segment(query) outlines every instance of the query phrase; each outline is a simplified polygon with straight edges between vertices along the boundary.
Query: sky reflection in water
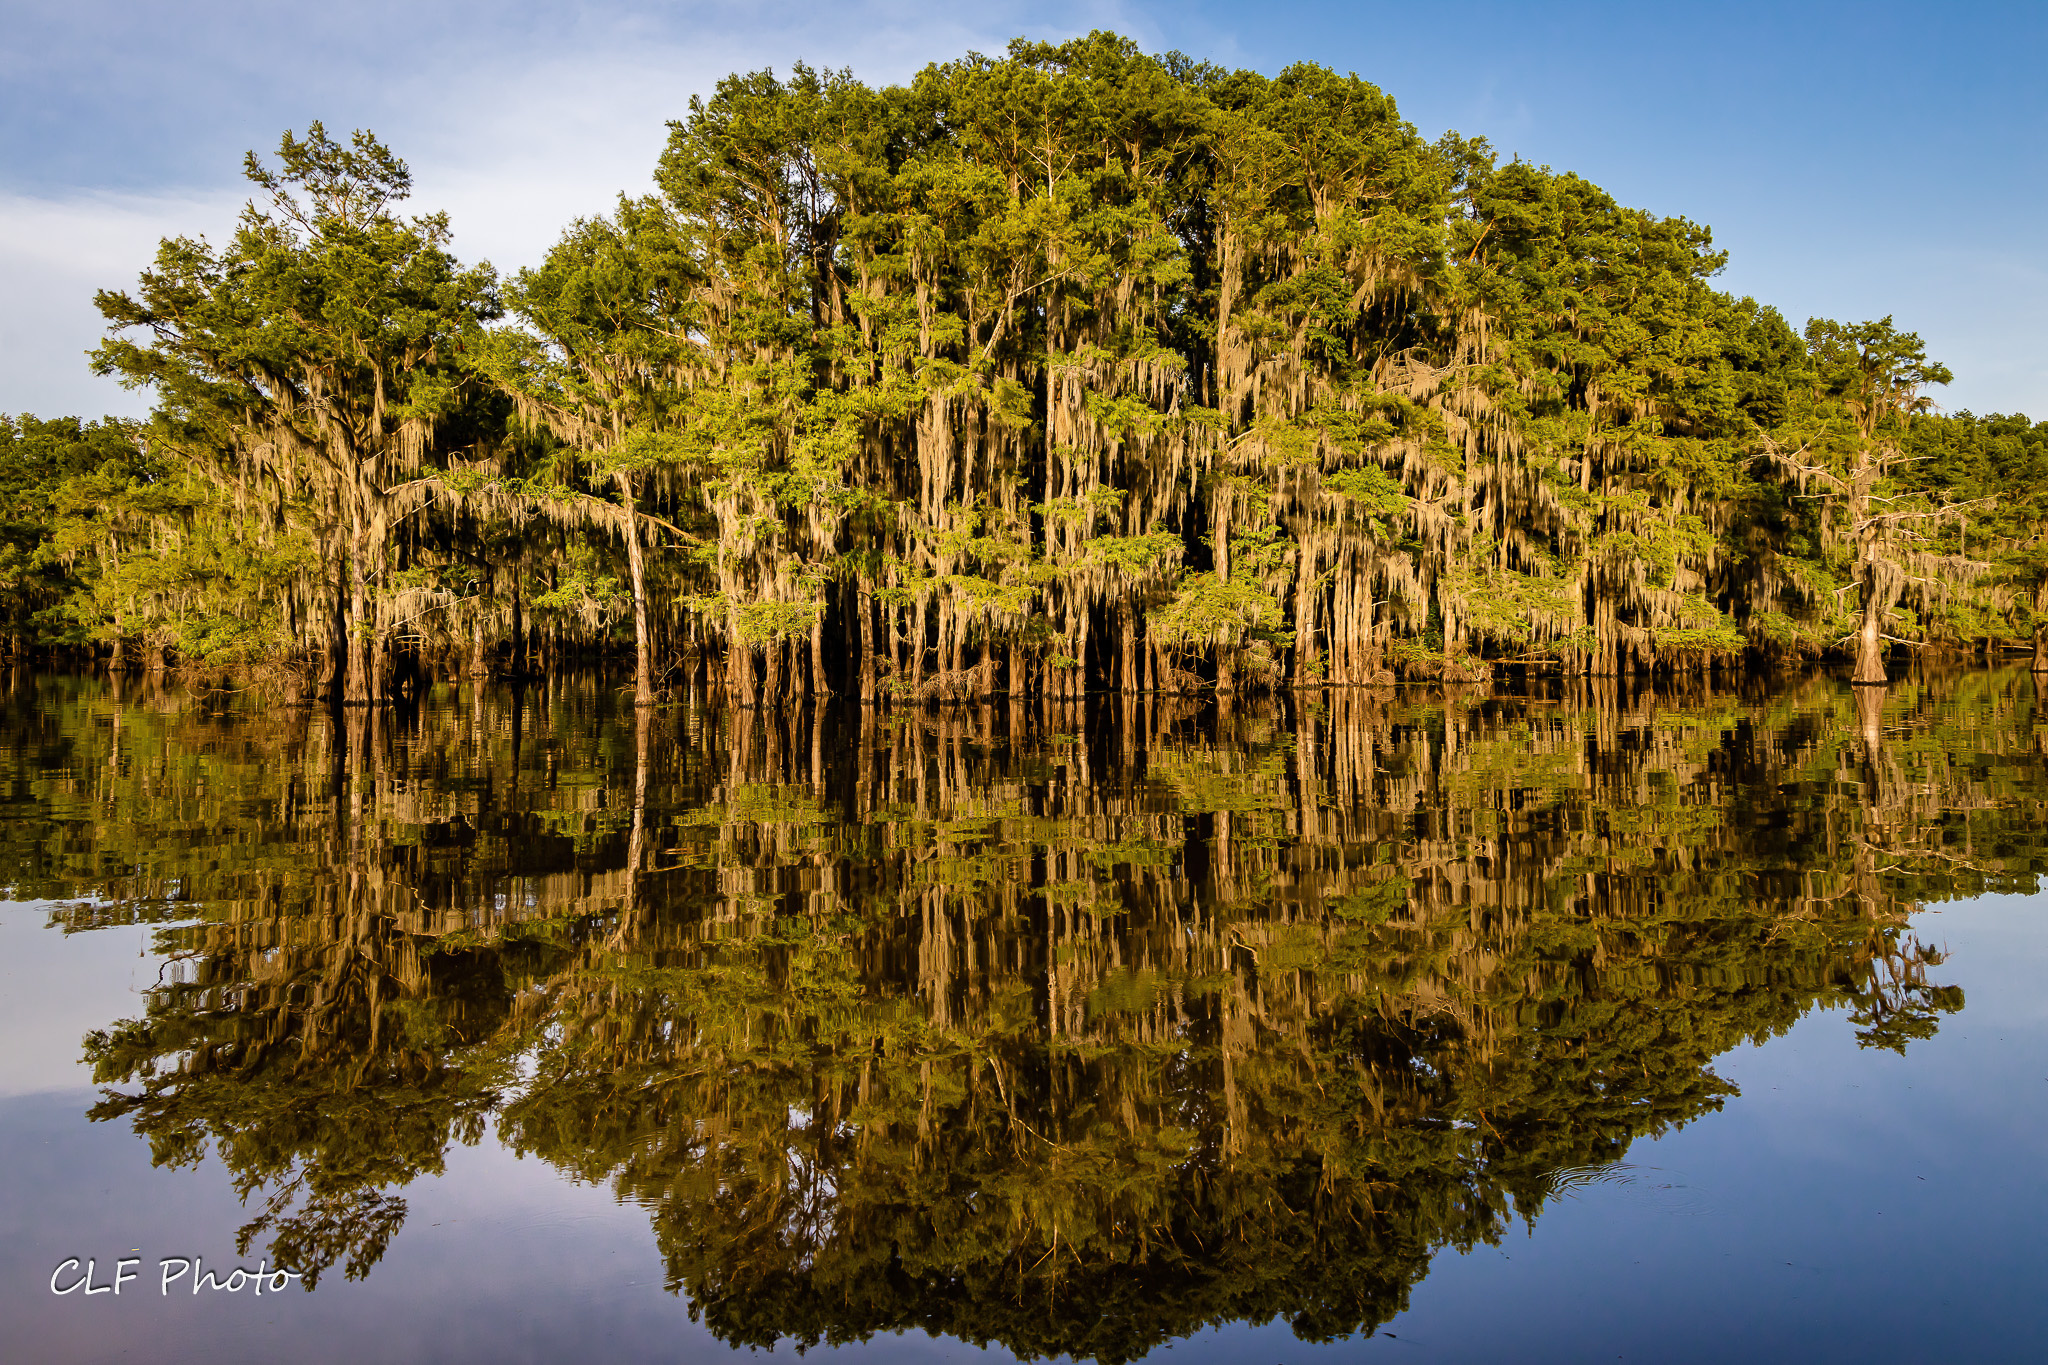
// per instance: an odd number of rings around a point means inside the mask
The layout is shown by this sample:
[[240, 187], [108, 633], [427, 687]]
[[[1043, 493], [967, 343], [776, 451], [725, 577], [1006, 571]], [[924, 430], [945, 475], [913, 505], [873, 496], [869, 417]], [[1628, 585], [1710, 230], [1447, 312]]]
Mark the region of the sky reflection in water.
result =
[[[1524, 700], [1341, 696], [1317, 708], [1153, 704], [741, 722], [683, 711], [638, 720], [593, 686], [446, 692], [417, 712], [330, 719], [72, 679], [17, 677], [0, 710], [9, 905], [0, 909], [0, 1312], [33, 1358], [531, 1359], [708, 1357], [793, 1335], [893, 1359], [1051, 1353], [1258, 1361], [1381, 1354], [1406, 1359], [2035, 1359], [2045, 1342], [2042, 1132], [2048, 1131], [2048, 922], [2031, 890], [2048, 842], [2048, 706], [2025, 673], [1966, 673], [1894, 686], [1878, 714], [1829, 681], [1728, 693], [1595, 687]], [[200, 1255], [223, 1268], [278, 1256], [321, 1273], [315, 1293], [158, 1296], [157, 1258]], [[143, 1259], [122, 1297], [51, 1296], [49, 1272], [67, 1255]]]

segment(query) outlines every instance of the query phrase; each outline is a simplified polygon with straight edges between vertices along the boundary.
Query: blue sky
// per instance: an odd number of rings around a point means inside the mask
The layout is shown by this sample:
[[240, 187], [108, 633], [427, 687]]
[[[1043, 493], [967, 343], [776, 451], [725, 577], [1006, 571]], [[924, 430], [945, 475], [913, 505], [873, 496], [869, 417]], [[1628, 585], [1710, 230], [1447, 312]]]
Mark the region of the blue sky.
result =
[[368, 0], [325, 7], [90, 0], [0, 1], [0, 411], [140, 413], [147, 400], [89, 376], [81, 355], [99, 336], [92, 291], [128, 285], [166, 233], [224, 233], [245, 196], [240, 155], [318, 117], [333, 131], [369, 126], [413, 164], [418, 207], [450, 210], [459, 253], [510, 268], [535, 261], [570, 217], [606, 210], [619, 191], [643, 189], [670, 119], [725, 72], [806, 61], [886, 83], [968, 50], [997, 51], [1014, 35], [1057, 38], [1102, 27], [1223, 64], [1272, 72], [1301, 59], [1356, 72], [1386, 89], [1427, 136], [1453, 127], [1510, 154], [1586, 175], [1625, 202], [1707, 223], [1733, 258], [1720, 284], [1775, 304], [1791, 318], [1893, 316], [1958, 373], [1944, 406], [2048, 415], [2048, 4], [1620, 4], [1010, 3], [850, 0], [835, 4]]

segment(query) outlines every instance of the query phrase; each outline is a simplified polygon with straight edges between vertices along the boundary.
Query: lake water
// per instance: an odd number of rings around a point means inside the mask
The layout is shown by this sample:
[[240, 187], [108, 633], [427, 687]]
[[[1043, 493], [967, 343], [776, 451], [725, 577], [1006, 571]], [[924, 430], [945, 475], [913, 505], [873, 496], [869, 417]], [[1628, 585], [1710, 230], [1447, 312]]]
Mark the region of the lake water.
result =
[[2048, 1346], [2048, 856], [2048, 677], [1962, 670], [1859, 693], [1830, 678], [1661, 689], [1610, 680], [1515, 696], [1409, 691], [1262, 702], [1136, 698], [914, 712], [638, 713], [596, 681], [444, 688], [413, 708], [330, 714], [128, 680], [0, 674], [0, 1322], [13, 1360], [721, 1361], [749, 1347], [892, 1360], [1434, 1361], [2039, 1360]]

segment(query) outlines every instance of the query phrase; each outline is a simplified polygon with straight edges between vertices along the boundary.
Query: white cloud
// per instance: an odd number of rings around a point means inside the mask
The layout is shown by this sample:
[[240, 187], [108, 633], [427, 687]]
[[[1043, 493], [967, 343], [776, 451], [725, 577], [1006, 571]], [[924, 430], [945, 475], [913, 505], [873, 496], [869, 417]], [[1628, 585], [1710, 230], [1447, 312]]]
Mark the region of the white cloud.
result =
[[207, 235], [219, 241], [232, 227], [242, 196], [218, 192], [146, 195], [92, 193], [58, 200], [0, 194], [0, 411], [94, 417], [105, 413], [138, 416], [148, 411], [149, 399], [91, 374], [84, 353], [102, 340], [102, 320], [91, 302], [97, 290], [130, 290], [163, 237]]

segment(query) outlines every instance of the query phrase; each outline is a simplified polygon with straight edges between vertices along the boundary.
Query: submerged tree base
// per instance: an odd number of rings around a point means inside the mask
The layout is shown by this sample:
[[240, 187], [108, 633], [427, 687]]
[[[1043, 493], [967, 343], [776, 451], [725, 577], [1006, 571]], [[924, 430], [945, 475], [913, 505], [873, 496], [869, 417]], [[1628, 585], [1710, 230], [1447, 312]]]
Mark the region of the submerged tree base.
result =
[[[1391, 696], [1398, 690], [1429, 689], [1442, 695], [1469, 697], [1575, 685], [1675, 686], [1790, 685], [1831, 670], [1762, 655], [1687, 659], [1660, 666], [1601, 671], [1589, 659], [1569, 660], [1404, 657], [1396, 668], [1381, 668], [1349, 681], [1271, 676], [1247, 684], [1178, 670], [1165, 675], [1169, 686], [1121, 686], [1111, 679], [1063, 679], [1053, 691], [1029, 686], [1042, 680], [1025, 671], [1016, 690], [1005, 685], [1011, 676], [992, 659], [957, 674], [932, 674], [917, 688], [876, 687], [866, 695], [829, 686], [819, 695], [785, 682], [773, 691], [757, 676], [751, 693], [734, 696], [732, 670], [713, 653], [672, 660], [654, 675], [677, 680], [648, 694], [639, 691], [630, 657], [586, 655], [562, 660], [554, 669], [494, 667], [472, 672], [427, 666], [394, 670], [391, 690], [374, 700], [344, 697], [319, 681], [320, 664], [306, 660], [202, 667], [171, 662], [159, 670], [99, 668], [118, 688], [183, 689], [221, 699], [250, 695], [291, 707], [348, 710], [416, 705], [437, 688], [467, 689], [480, 686], [544, 687], [561, 680], [618, 679], [611, 685], [631, 708], [661, 708], [690, 705], [757, 714], [827, 706], [838, 700], [882, 711], [1074, 702], [1107, 697], [1258, 704], [1262, 699], [1294, 698], [1306, 705], [1320, 698]], [[1853, 687], [1884, 690], [1902, 679], [1948, 673], [1970, 665], [1972, 656], [1958, 652], [1922, 651], [1907, 655], [1898, 674], [1847, 678]], [[2034, 671], [2048, 673], [2048, 664], [2036, 660]]]

